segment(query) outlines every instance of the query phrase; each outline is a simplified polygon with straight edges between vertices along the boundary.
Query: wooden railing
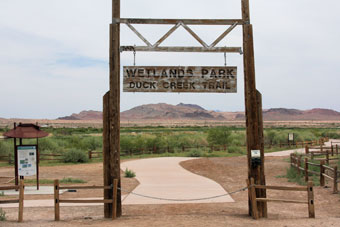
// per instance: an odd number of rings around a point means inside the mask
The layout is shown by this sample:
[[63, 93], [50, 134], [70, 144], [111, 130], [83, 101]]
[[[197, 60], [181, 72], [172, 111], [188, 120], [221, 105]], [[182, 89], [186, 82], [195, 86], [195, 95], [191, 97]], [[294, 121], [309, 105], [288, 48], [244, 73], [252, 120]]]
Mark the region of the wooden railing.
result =
[[[112, 219], [115, 219], [117, 214], [117, 200], [118, 180], [116, 179], [113, 180], [113, 185], [111, 186], [60, 186], [59, 184], [59, 180], [55, 180], [54, 183], [54, 199], [55, 217], [55, 221], [59, 221], [60, 219], [60, 203], [104, 203], [102, 204], [111, 203], [112, 205]], [[88, 200], [84, 200], [60, 199], [60, 197], [59, 190], [63, 190], [64, 189], [68, 190], [89, 189], [113, 189], [112, 199], [108, 199], [94, 200], [95, 199]]]
[[24, 200], [24, 181], [22, 180], [21, 179], [19, 185], [15, 186], [0, 186], [0, 191], [11, 190], [19, 190], [19, 197], [18, 199], [4, 200], [0, 200], [0, 204], [18, 203], [19, 203], [18, 216], [18, 222], [23, 222], [23, 218]]
[[[334, 194], [338, 193], [338, 185], [339, 181], [338, 178], [339, 174], [337, 164], [330, 168], [329, 164], [327, 165], [325, 164], [331, 160], [335, 160], [335, 158], [318, 159], [320, 162], [319, 164], [312, 162], [309, 161], [308, 157], [302, 155], [292, 154], [290, 156], [290, 160], [291, 166], [295, 168], [297, 171], [298, 176], [303, 174], [305, 176], [305, 180], [307, 183], [309, 179], [309, 175], [315, 175], [320, 177], [320, 186], [325, 186], [325, 178], [326, 178], [332, 182], [333, 186], [333, 192]], [[310, 169], [310, 166], [314, 166], [320, 169], [318, 170], [320, 171], [314, 171]], [[302, 159], [304, 156], [304, 160]]]
[[[259, 217], [257, 207], [257, 203], [260, 202], [273, 202], [290, 203], [307, 204], [308, 208], [309, 218], [315, 218], [314, 196], [313, 186], [313, 182], [308, 182], [307, 186], [293, 187], [282, 186], [278, 186], [258, 185], [254, 184], [254, 180], [252, 177], [249, 181], [247, 178], [247, 184], [250, 191], [249, 190], [249, 195], [252, 206], [251, 205], [252, 209], [251, 211], [254, 219], [258, 219]], [[296, 191], [307, 192], [307, 199], [305, 200], [289, 200], [285, 199], [263, 198], [257, 198], [256, 195], [256, 189], [274, 190], [289, 191]]]

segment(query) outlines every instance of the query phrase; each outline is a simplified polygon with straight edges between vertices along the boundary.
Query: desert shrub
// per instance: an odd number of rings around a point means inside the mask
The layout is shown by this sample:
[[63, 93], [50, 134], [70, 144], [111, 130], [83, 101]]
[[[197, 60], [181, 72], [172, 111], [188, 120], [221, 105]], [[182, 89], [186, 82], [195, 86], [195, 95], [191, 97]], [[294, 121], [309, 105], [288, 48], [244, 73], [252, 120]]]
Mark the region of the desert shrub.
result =
[[243, 153], [243, 149], [241, 147], [233, 145], [229, 146], [227, 149], [229, 154], [230, 153], [237, 153], [242, 154]]
[[231, 133], [228, 140], [229, 140], [229, 144], [231, 145], [238, 146], [245, 146], [246, 144], [246, 142], [245, 133], [238, 132], [235, 132]]
[[57, 143], [54, 139], [48, 137], [39, 140], [39, 151], [43, 153], [54, 153], [58, 152], [59, 148], [58, 144]]
[[66, 163], [85, 163], [89, 161], [87, 154], [81, 150], [73, 148], [68, 150], [63, 154], [63, 161]]
[[0, 156], [6, 156], [10, 154], [10, 153], [14, 153], [14, 146], [11, 142], [7, 141], [0, 141]]
[[198, 150], [193, 150], [195, 151], [191, 151], [188, 155], [188, 157], [201, 157], [202, 156], [202, 152]]
[[216, 127], [218, 128], [213, 128], [208, 130], [207, 140], [210, 146], [211, 145], [228, 145], [229, 143], [229, 138], [231, 134], [231, 132], [228, 128], [222, 127]]
[[102, 138], [100, 137], [96, 137], [90, 136], [92, 137], [85, 137], [82, 141], [81, 140], [83, 149], [88, 150], [89, 150], [93, 151], [98, 149], [102, 147]]
[[131, 170], [130, 171], [127, 167], [126, 170], [124, 172], [124, 176], [128, 178], [132, 178], [136, 176], [135, 172]]
[[6, 221], [6, 213], [1, 207], [0, 210], [0, 221]]

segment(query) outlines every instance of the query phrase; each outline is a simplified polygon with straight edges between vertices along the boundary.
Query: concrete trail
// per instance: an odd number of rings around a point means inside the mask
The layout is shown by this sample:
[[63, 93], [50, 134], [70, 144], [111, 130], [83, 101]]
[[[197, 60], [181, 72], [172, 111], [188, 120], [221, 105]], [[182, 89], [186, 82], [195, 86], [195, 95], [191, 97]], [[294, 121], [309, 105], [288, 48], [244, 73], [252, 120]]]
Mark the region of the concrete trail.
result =
[[[186, 170], [179, 165], [180, 162], [193, 159], [195, 158], [173, 157], [167, 158], [157, 158], [143, 159], [121, 163], [122, 170], [128, 169], [136, 172], [136, 179], [141, 183], [132, 192], [153, 197], [184, 200], [211, 197], [228, 193], [219, 184], [212, 180], [192, 173]], [[123, 204], [162, 204], [185, 203], [208, 203], [231, 202], [235, 202], [229, 195], [213, 199], [193, 201], [171, 201], [152, 199], [138, 196], [130, 193], [123, 201]]]

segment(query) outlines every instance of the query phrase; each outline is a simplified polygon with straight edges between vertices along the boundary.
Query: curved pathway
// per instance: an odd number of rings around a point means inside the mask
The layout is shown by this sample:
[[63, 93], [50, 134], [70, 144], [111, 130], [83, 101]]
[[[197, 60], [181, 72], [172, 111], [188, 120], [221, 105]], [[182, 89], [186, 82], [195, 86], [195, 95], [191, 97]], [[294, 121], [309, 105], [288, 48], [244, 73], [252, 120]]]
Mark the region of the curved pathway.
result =
[[[132, 191], [135, 193], [155, 197], [174, 199], [190, 199], [203, 198], [226, 194], [228, 193], [219, 184], [212, 180], [192, 173], [186, 170], [179, 165], [180, 162], [193, 159], [195, 158], [173, 157], [169, 157], [165, 158], [154, 158], [129, 161], [120, 164], [123, 171], [127, 168], [134, 171], [136, 174], [136, 179], [141, 183]], [[208, 203], [231, 202], [235, 202], [229, 195], [213, 199], [194, 201], [174, 201], [156, 200], [154, 199], [141, 197], [133, 194], [129, 194], [123, 199], [123, 204], [162, 204], [185, 203]]]

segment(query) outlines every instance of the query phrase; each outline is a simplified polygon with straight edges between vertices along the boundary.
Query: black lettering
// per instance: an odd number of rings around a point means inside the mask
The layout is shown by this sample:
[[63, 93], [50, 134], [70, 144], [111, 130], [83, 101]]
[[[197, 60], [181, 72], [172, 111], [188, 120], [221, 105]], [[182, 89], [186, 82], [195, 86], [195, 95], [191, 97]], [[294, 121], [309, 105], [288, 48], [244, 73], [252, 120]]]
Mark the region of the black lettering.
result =
[[130, 82], [129, 84], [129, 88], [134, 88], [135, 87], [135, 83], [134, 82]]
[[179, 69], [178, 72], [178, 78], [183, 78], [185, 74], [185, 71], [183, 69]]
[[210, 74], [210, 78], [214, 78], [215, 77], [216, 79], [216, 73], [214, 69], [212, 69]]
[[222, 75], [224, 79], [226, 72], [224, 69], [220, 69], [219, 72], [219, 78], [222, 78]]
[[202, 69], [202, 78], [205, 78], [203, 77], [209, 73], [210, 72], [206, 69]]
[[177, 70], [175, 69], [170, 69], [169, 72], [169, 76], [171, 79], [172, 75], [175, 79], [177, 76]]
[[193, 82], [190, 83], [190, 88], [195, 89], [195, 83]]
[[141, 88], [142, 87], [142, 83], [140, 82], [136, 82], [136, 88]]
[[209, 82], [209, 89], [214, 89], [214, 83], [213, 82]]
[[188, 69], [187, 72], [188, 75], [193, 76], [193, 70], [192, 69]]
[[215, 87], [216, 89], [220, 89], [221, 87], [221, 83], [217, 82]]
[[143, 69], [138, 69], [138, 77], [144, 77], [144, 72], [146, 71]]
[[204, 89], [207, 89], [207, 82], [203, 82], [202, 84], [203, 84]]
[[177, 89], [182, 89], [183, 87], [183, 82], [177, 82]]
[[136, 69], [132, 70], [133, 69], [127, 69], [126, 71], [128, 75], [128, 77], [135, 77], [136, 71]]
[[169, 82], [163, 82], [163, 87], [167, 89], [169, 88]]
[[162, 77], [168, 77], [168, 75], [166, 71], [167, 70], [162, 70], [162, 74], [161, 72]]
[[149, 83], [147, 82], [143, 82], [143, 88], [145, 89], [149, 88]]
[[232, 76], [233, 76], [233, 71], [235, 70], [231, 69], [227, 69], [227, 75]]
[[152, 82], [151, 84], [150, 82], [150, 88], [152, 89], [156, 89], [156, 85], [155, 87], [156, 82]]
[[184, 82], [183, 84], [183, 88], [186, 89], [190, 88], [189, 87], [189, 86], [188, 82]]
[[170, 85], [171, 90], [172, 89], [176, 89], [176, 82], [171, 82]]

